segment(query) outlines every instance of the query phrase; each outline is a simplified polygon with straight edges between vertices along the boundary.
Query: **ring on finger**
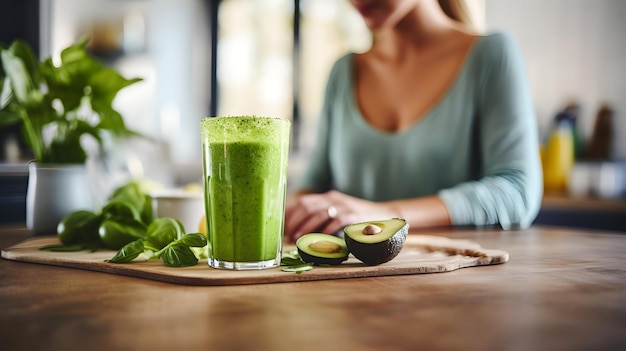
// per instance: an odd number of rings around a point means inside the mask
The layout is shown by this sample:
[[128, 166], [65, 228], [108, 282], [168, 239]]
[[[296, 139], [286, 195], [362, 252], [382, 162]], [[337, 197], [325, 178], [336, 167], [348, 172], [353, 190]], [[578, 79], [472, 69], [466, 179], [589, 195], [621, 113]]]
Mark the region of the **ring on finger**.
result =
[[335, 206], [331, 205], [327, 207], [327, 213], [328, 217], [332, 219], [336, 218], [337, 214], [337, 210]]

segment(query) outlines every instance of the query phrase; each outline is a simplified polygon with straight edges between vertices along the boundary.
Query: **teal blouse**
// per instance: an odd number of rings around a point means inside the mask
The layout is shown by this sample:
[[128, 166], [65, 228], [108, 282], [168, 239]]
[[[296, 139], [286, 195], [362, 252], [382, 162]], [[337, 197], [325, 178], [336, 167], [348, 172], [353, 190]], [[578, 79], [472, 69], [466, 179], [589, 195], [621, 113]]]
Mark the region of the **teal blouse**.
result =
[[371, 127], [361, 115], [356, 99], [353, 71], [353, 54], [347, 54], [336, 62], [329, 76], [319, 123], [317, 141], [304, 174], [299, 184], [301, 188], [322, 192], [334, 189], [353, 196], [374, 201], [404, 199], [438, 194], [448, 209], [453, 225], [466, 226], [500, 225], [504, 229], [529, 226], [536, 216], [540, 206], [542, 194], [542, 180], [536, 120], [521, 53], [514, 39], [506, 33], [493, 33], [482, 37], [475, 42], [457, 78], [446, 94], [430, 112], [408, 130], [396, 133], [389, 133]]

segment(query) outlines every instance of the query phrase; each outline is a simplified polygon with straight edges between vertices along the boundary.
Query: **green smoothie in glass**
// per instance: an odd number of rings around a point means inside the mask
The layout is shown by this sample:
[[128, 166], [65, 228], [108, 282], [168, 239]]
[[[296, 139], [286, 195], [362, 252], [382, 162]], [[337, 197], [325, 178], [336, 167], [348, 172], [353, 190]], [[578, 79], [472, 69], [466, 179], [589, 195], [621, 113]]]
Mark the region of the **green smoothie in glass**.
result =
[[259, 269], [279, 266], [282, 248], [288, 153], [291, 124], [289, 120], [251, 116], [239, 117], [211, 117], [202, 119], [203, 164], [204, 174], [205, 206], [209, 247], [208, 264], [214, 268], [237, 269]]

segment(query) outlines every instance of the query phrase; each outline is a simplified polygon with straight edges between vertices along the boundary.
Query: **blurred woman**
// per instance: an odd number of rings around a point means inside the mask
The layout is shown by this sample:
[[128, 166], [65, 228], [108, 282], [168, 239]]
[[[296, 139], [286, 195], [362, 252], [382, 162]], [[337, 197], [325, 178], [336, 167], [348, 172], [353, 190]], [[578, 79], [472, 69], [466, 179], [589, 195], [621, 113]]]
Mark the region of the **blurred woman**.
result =
[[462, 21], [468, 18], [462, 1], [408, 0], [350, 0], [374, 36], [371, 49], [362, 54], [348, 53], [336, 62], [329, 76], [319, 123], [318, 138], [307, 168], [299, 184], [299, 190], [287, 202], [285, 236], [292, 241], [309, 232], [336, 233], [349, 223], [398, 217], [405, 219], [414, 228], [445, 226], [484, 226], [497, 225], [504, 229], [529, 226], [538, 212], [542, 194], [542, 186], [536, 122], [520, 50], [512, 37], [504, 33], [478, 34]]

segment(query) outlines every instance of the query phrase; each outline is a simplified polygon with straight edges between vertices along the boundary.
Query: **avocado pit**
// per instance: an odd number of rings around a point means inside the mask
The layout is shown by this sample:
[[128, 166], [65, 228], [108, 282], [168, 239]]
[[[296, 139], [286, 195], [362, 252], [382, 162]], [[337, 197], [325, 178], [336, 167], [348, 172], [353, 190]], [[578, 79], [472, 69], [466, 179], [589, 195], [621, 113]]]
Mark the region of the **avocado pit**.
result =
[[382, 232], [382, 228], [374, 224], [368, 224], [363, 228], [362, 233], [366, 235], [374, 235], [378, 234]]
[[338, 253], [342, 251], [342, 247], [339, 245], [333, 242], [325, 240], [320, 240], [309, 244], [309, 248], [314, 251], [316, 252], [323, 253]]

